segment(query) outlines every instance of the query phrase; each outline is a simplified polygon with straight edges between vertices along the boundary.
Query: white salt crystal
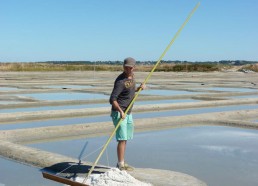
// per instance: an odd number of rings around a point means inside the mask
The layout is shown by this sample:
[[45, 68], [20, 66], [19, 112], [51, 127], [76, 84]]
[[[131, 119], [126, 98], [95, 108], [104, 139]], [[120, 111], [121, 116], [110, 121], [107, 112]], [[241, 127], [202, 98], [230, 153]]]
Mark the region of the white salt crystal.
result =
[[[129, 174], [125, 171], [120, 171], [120, 170], [116, 168], [113, 168], [108, 171], [102, 174], [92, 174], [91, 173], [90, 178], [88, 178], [85, 184], [87, 184], [91, 186], [108, 186], [106, 185], [115, 186], [151, 186], [151, 184], [142, 182], [136, 179]], [[76, 177], [75, 181], [78, 182], [82, 183], [84, 179], [85, 178], [80, 177]]]

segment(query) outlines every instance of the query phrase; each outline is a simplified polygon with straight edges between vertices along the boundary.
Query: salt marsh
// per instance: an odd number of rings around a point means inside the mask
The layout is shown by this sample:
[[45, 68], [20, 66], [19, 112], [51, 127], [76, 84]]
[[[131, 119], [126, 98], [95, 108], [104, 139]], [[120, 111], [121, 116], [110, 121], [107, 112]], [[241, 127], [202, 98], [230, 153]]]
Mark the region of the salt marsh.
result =
[[[208, 185], [257, 185], [258, 162], [257, 158], [258, 101], [257, 97], [258, 87], [258, 75], [254, 73], [229, 72], [197, 73], [174, 73], [156, 72], [150, 81], [148, 89], [142, 92], [135, 104], [133, 113], [136, 128], [134, 140], [129, 142], [127, 160], [137, 168], [148, 168], [163, 169], [191, 175], [203, 181]], [[27, 148], [34, 148], [39, 149], [43, 152], [52, 152], [77, 159], [85, 142], [90, 142], [85, 154], [93, 151], [104, 143], [113, 128], [109, 114], [110, 106], [108, 101], [115, 77], [121, 72], [96, 72], [93, 79], [90, 73], [71, 73], [67, 74], [63, 72], [33, 73], [24, 72], [21, 76], [19, 72], [3, 73], [0, 86], [0, 115], [3, 119], [0, 123], [0, 140], [3, 145], [0, 149], [0, 156], [13, 159], [17, 162], [12, 162], [5, 159], [0, 159], [0, 172], [5, 171], [0, 177], [0, 184], [13, 185], [17, 184], [10, 173], [15, 173], [17, 179], [26, 177], [25, 171], [36, 179], [25, 179], [19, 182], [22, 185], [57, 185], [40, 177], [40, 169], [52, 162], [46, 160], [42, 161], [35, 159], [41, 156], [40, 152], [29, 159], [15, 148], [16, 144], [22, 144]], [[115, 149], [116, 143], [113, 139], [108, 149], [109, 162], [106, 161], [106, 156], [102, 157], [101, 164], [114, 166], [116, 160]], [[138, 84], [144, 80], [146, 73], [135, 72]], [[3, 150], [9, 142], [15, 144], [10, 151]], [[90, 114], [85, 113], [94, 109], [103, 111]], [[5, 122], [4, 117], [13, 118], [12, 122]], [[96, 157], [92, 156], [85, 160], [93, 162]], [[34, 118], [26, 117], [30, 114], [37, 114]], [[83, 109], [87, 110], [78, 115]], [[16, 161], [27, 164], [22, 165]], [[65, 115], [60, 113], [69, 113]]]

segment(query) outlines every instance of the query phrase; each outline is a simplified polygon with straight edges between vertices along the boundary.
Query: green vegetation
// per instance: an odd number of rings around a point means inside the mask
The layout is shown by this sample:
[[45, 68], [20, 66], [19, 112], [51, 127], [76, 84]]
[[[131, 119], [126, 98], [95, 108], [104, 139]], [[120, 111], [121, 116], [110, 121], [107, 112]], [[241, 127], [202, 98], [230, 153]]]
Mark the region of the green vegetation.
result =
[[109, 71], [107, 70], [113, 71], [122, 70], [122, 67], [117, 65], [105, 65], [107, 64], [101, 65], [96, 65], [90, 64], [92, 65], [86, 64], [59, 64], [39, 63], [0, 63], [0, 71], [95, 71]]
[[[103, 62], [97, 61], [99, 62], [89, 62], [78, 61], [74, 62], [44, 62], [22, 63], [0, 63], [0, 71], [123, 71], [122, 62], [118, 61], [110, 62], [112, 61]], [[226, 62], [227, 61], [217, 62], [204, 62], [170, 61], [162, 61], [160, 65], [158, 65], [156, 71], [175, 72], [208, 72], [235, 69], [246, 72], [247, 71], [251, 71], [258, 72], [258, 63], [250, 62], [252, 63], [242, 62], [246, 65], [239, 65], [240, 63], [239, 61], [235, 62], [230, 61]], [[145, 62], [137, 62], [136, 71], [143, 71], [147, 72], [151, 71], [155, 62], [151, 61]]]
[[238, 71], [246, 72], [250, 71], [249, 72], [251, 71], [256, 72], [258, 72], [258, 63], [256, 64], [250, 64], [242, 66]]
[[170, 64], [160, 65], [160, 67], [158, 67], [156, 71], [165, 71], [170, 72], [168, 71], [180, 72], [184, 71], [185, 72], [194, 72], [192, 71], [203, 72], [218, 71], [220, 70], [218, 65], [217, 64], [205, 63], [187, 63], [183, 64], [178, 64], [172, 65]]

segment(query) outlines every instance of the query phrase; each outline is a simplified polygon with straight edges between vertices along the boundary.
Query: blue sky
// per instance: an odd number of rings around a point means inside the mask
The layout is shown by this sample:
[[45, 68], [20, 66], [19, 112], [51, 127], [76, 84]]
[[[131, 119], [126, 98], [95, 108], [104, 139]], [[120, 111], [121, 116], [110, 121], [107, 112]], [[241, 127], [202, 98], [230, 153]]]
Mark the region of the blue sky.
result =
[[[140, 61], [150, 60], [156, 61], [160, 56], [189, 13], [199, 1], [194, 0], [92, 0], [0, 0], [0, 62], [60, 61], [83, 60], [97, 61], [116, 60], [122, 60], [126, 57], [131, 56]], [[247, 60], [258, 61], [258, 0], [202, 0], [200, 6], [163, 59], [166, 60], [209, 61], [228, 60]]]

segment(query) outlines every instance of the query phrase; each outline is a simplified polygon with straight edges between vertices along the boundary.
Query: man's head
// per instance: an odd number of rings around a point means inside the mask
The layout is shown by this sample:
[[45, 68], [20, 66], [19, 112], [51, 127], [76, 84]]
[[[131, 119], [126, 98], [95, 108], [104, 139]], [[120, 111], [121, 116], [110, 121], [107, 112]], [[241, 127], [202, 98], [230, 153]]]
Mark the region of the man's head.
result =
[[123, 64], [125, 74], [129, 77], [130, 76], [132, 76], [134, 68], [136, 64], [136, 60], [130, 57], [129, 57], [125, 59], [124, 60], [124, 66]]
[[131, 67], [135, 67], [136, 63], [136, 60], [134, 58], [129, 57], [125, 59], [124, 60], [124, 66]]

